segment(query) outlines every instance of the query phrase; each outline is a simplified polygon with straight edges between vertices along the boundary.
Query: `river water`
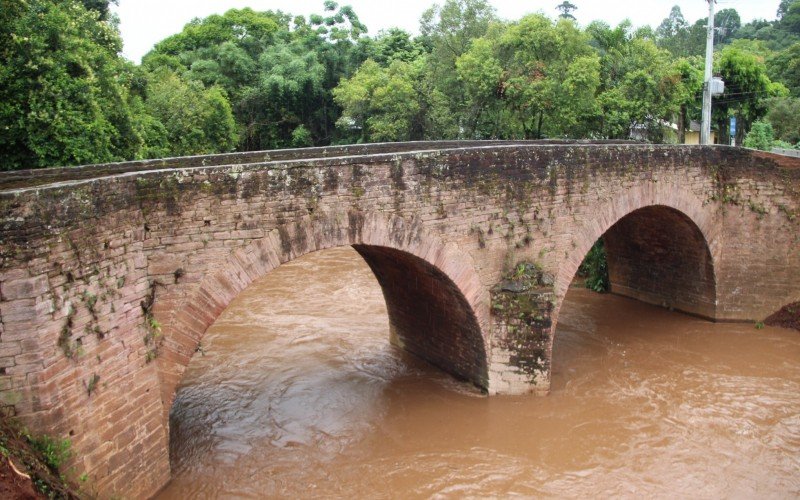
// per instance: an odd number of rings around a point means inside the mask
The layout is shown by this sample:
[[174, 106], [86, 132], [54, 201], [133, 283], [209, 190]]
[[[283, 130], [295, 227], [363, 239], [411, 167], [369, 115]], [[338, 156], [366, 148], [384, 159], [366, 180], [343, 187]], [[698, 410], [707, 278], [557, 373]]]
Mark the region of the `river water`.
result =
[[171, 415], [171, 459], [174, 479], [157, 498], [429, 498], [536, 496], [565, 497], [713, 497], [782, 498], [800, 496], [800, 333], [749, 324], [715, 324], [617, 297], [572, 288], [561, 311], [554, 349], [552, 391], [548, 397], [487, 397], [391, 346], [382, 292], [367, 266], [353, 250], [346, 248], [312, 254], [280, 267], [247, 289], [220, 317], [203, 339], [204, 355], [195, 355], [181, 384]]

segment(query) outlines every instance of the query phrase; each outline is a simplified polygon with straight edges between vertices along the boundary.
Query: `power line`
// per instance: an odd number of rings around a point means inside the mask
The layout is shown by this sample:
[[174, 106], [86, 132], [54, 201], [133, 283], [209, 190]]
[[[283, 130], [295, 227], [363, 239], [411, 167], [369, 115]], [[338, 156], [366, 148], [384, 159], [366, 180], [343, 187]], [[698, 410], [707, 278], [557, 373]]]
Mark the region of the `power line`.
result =
[[[728, 93], [723, 93], [722, 96], [728, 97], [732, 96], [745, 95], [755, 95], [770, 94], [770, 91], [750, 91], [746, 92]], [[694, 97], [697, 98], [702, 96], [702, 92], [694, 93]], [[714, 99], [715, 102], [721, 102], [717, 99]]]

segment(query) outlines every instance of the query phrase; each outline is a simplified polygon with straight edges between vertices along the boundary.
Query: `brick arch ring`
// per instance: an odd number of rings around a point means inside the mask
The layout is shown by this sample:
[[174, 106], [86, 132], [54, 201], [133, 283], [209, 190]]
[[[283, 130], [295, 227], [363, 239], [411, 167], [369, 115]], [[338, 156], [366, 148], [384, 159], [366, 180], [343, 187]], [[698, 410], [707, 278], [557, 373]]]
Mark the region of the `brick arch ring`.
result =
[[409, 220], [397, 216], [374, 213], [351, 212], [332, 216], [304, 217], [270, 231], [266, 237], [252, 242], [232, 252], [203, 279], [195, 290], [182, 300], [162, 325], [163, 341], [157, 360], [165, 415], [169, 412], [178, 383], [198, 344], [208, 328], [238, 294], [254, 281], [281, 265], [309, 253], [335, 247], [350, 246], [381, 247], [409, 254], [423, 261], [446, 277], [460, 294], [477, 324], [484, 354], [490, 351], [490, 334], [489, 297], [477, 274], [470, 254], [460, 250], [455, 243], [446, 243], [416, 220]]
[[716, 272], [721, 251], [721, 224], [715, 223], [715, 212], [712, 205], [707, 204], [693, 193], [677, 185], [650, 182], [630, 189], [625, 194], [603, 204], [594, 211], [597, 215], [577, 228], [574, 234], [576, 246], [560, 267], [556, 281], [556, 295], [560, 305], [568, 290], [569, 286], [583, 259], [597, 240], [615, 224], [629, 214], [643, 208], [660, 206], [673, 209], [688, 218], [702, 235], [711, 258], [712, 268]]
[[674, 210], [689, 220], [702, 236], [711, 261], [711, 273], [716, 274], [722, 249], [721, 236], [721, 225], [716, 218], [718, 214], [714, 208], [694, 193], [674, 184], [649, 183], [633, 187], [624, 194], [599, 206], [596, 211], [597, 216], [585, 222], [575, 230], [576, 247], [564, 261], [560, 267], [556, 280], [556, 290], [557, 304], [553, 316], [553, 331], [555, 332], [560, 307], [578, 268], [594, 243], [619, 221], [640, 209], [651, 207], [664, 207]]

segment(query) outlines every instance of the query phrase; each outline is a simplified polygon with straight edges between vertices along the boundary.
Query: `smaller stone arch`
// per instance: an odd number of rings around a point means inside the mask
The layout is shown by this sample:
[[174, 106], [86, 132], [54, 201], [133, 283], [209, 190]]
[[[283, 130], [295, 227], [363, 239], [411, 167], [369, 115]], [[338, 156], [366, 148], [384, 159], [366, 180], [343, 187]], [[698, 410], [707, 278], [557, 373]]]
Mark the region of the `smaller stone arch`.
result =
[[[669, 210], [661, 213], [675, 215], [671, 221], [680, 221], [685, 225], [686, 233], [692, 228], [696, 229], [695, 236], [701, 240], [707, 252], [712, 278], [715, 284], [714, 271], [718, 266], [722, 248], [721, 243], [721, 224], [717, 221], [715, 211], [685, 187], [671, 184], [649, 183], [630, 188], [623, 194], [594, 209], [592, 218], [574, 229], [575, 248], [563, 261], [559, 267], [555, 289], [559, 305], [563, 299], [583, 259], [597, 240], [627, 216], [637, 211], [651, 207], [661, 207]], [[713, 318], [713, 313], [704, 315]], [[716, 304], [716, 296], [712, 302]]]
[[632, 211], [608, 229], [603, 236], [607, 259], [612, 292], [652, 304], [693, 314], [714, 320], [716, 314], [716, 281], [712, 258], [703, 234], [690, 218], [680, 211], [663, 205], [653, 205]]
[[[690, 191], [677, 185], [648, 183], [630, 188], [623, 194], [595, 208], [593, 215], [573, 231], [575, 247], [562, 261], [555, 281], [553, 306], [550, 314], [549, 337], [546, 355], [548, 362], [552, 359], [552, 348], [561, 306], [571, 283], [583, 259], [597, 240], [603, 237], [609, 254], [609, 267], [617, 269], [611, 271], [612, 291], [658, 305], [663, 305], [713, 319], [716, 312], [716, 270], [721, 250], [720, 224], [715, 219], [715, 213]], [[683, 272], [689, 272], [691, 276], [684, 283], [674, 279], [668, 283], [661, 283], [667, 276], [673, 278]], [[690, 301], [680, 302], [678, 295], [689, 289]], [[670, 293], [657, 293], [655, 285], [665, 284]], [[686, 283], [695, 279], [700, 282], [698, 287]], [[665, 262], [666, 269], [655, 268]]]
[[[489, 315], [487, 293], [475, 272], [471, 257], [458, 249], [456, 243], [446, 243], [428, 231], [419, 221], [384, 215], [351, 212], [345, 215], [308, 217], [278, 227], [263, 238], [233, 251], [224, 262], [210, 266], [211, 270], [191, 294], [184, 298], [163, 326], [163, 339], [158, 359], [165, 422], [180, 379], [205, 332], [234, 298], [252, 282], [282, 264], [311, 252], [342, 246], [353, 246], [370, 266], [382, 288], [387, 304], [393, 341], [413, 353], [450, 373], [484, 388], [487, 384], [487, 364]], [[405, 286], [402, 279], [415, 278], [415, 287]]]

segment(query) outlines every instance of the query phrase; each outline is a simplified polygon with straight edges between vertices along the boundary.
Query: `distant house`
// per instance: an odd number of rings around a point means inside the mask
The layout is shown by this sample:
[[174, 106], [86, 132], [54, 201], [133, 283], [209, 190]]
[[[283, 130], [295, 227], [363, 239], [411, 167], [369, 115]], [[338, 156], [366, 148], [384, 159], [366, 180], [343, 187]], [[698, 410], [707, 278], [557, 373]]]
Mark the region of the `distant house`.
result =
[[[700, 132], [701, 124], [697, 121], [691, 121], [685, 132], [685, 139], [684, 144], [691, 145], [700, 145]], [[678, 132], [678, 124], [662, 120], [658, 121], [664, 131], [666, 143], [678, 143], [679, 139]], [[644, 124], [636, 123], [630, 127], [629, 136], [630, 139], [640, 141], [648, 141], [648, 127]], [[711, 143], [716, 145], [716, 133], [712, 128], [711, 135]]]
[[[685, 131], [685, 139], [684, 144], [691, 145], [700, 145], [700, 132], [701, 126], [700, 122], [692, 120], [689, 126]], [[711, 130], [711, 140], [712, 144], [716, 144], [716, 132], [713, 130]], [[674, 127], [677, 129], [677, 126]]]

